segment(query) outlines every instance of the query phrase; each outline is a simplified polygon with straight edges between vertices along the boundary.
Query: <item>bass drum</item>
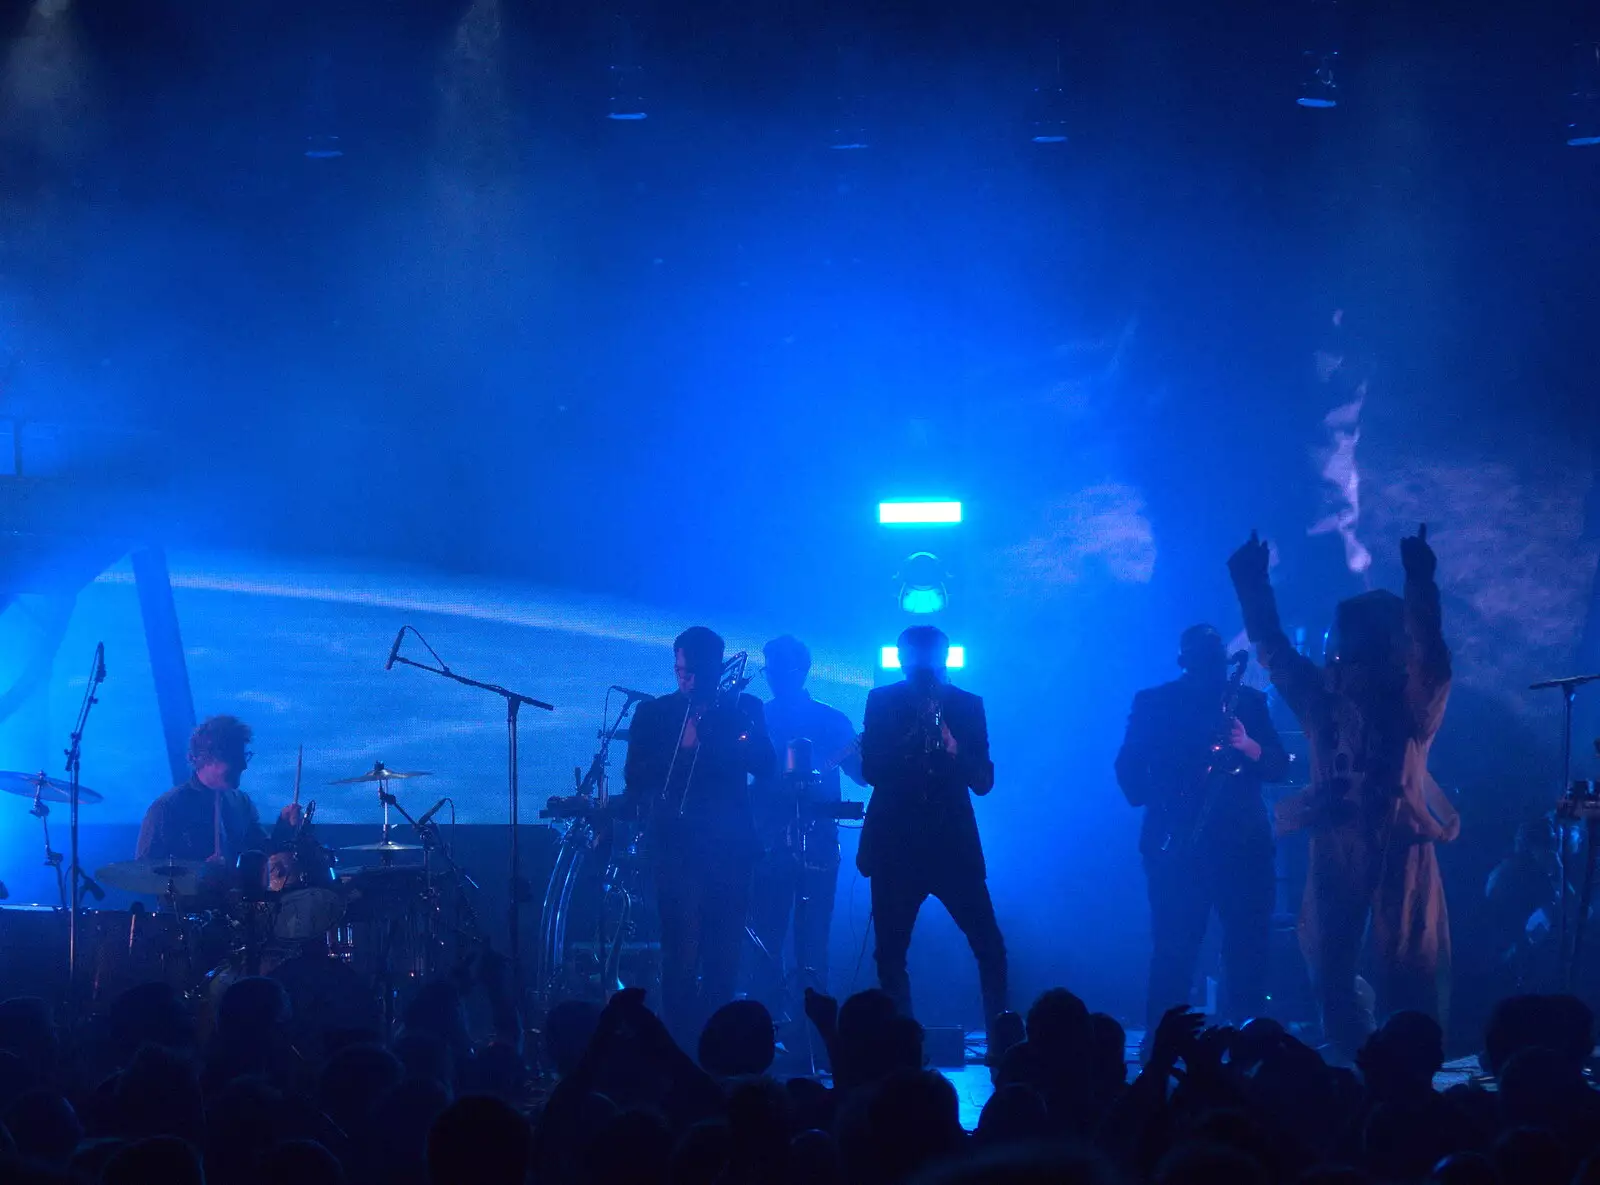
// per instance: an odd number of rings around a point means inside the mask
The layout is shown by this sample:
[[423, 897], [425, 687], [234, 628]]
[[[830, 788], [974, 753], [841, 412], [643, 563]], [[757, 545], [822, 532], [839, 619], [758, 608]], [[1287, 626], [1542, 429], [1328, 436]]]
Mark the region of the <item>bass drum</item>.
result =
[[643, 858], [639, 828], [615, 821], [606, 836], [598, 836], [587, 819], [573, 823], [561, 840], [546, 891], [541, 917], [538, 989], [548, 1004], [575, 998], [603, 1001], [621, 988], [640, 987], [659, 999], [660, 947], [653, 886]]

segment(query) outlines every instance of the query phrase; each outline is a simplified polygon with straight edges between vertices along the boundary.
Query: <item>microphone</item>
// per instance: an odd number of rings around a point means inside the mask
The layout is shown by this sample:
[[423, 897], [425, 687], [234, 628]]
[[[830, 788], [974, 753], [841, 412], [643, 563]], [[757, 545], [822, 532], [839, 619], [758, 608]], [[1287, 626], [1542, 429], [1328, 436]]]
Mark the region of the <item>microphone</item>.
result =
[[612, 685], [610, 690], [621, 692], [627, 696], [630, 702], [645, 701], [651, 701], [658, 697], [651, 694], [618, 685]]
[[439, 800], [421, 816], [418, 818], [416, 826], [420, 828], [427, 825], [431, 820], [450, 800], [448, 797], [444, 797]]
[[104, 901], [105, 897], [104, 889], [91, 877], [80, 870], [79, 874], [83, 890], [87, 892], [97, 901]]
[[106, 675], [106, 668], [104, 658], [104, 643], [101, 642], [97, 644], [95, 659], [96, 669], [94, 679], [96, 683], [104, 682]]
[[396, 636], [387, 658], [384, 668], [385, 671], [391, 670], [398, 656], [405, 634], [410, 626], [402, 626]]

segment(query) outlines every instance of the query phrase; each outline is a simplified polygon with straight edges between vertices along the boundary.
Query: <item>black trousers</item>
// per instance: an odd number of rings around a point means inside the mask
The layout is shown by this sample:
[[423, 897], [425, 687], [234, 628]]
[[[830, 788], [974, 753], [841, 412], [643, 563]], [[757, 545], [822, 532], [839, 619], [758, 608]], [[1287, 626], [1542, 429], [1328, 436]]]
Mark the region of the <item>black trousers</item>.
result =
[[968, 941], [978, 965], [986, 1026], [1007, 1007], [1007, 955], [986, 881], [980, 870], [949, 866], [939, 867], [930, 862], [922, 867], [886, 867], [876, 870], [870, 881], [873, 923], [876, 934], [875, 957], [880, 987], [892, 997], [906, 1015], [913, 1015], [907, 958], [914, 925], [922, 904], [931, 896], [939, 900]]
[[1196, 966], [1211, 913], [1215, 910], [1222, 927], [1224, 990], [1220, 1006], [1226, 1019], [1237, 1022], [1259, 1014], [1266, 1004], [1271, 922], [1275, 893], [1275, 873], [1272, 841], [1263, 821], [1232, 842], [1212, 841], [1194, 851], [1179, 855], [1147, 853], [1144, 860], [1151, 912], [1152, 949], [1147, 996], [1147, 1021], [1151, 1033], [1167, 1009], [1190, 1002]]
[[663, 857], [655, 865], [655, 885], [660, 923], [663, 1022], [685, 1050], [696, 1050], [700, 1032], [712, 1012], [735, 998], [744, 932], [749, 905], [752, 861], [748, 856], [723, 854], [695, 859], [685, 853]]
[[[785, 967], [791, 965], [798, 972], [799, 984], [793, 1004], [799, 1007], [799, 990], [808, 987], [827, 992], [831, 924], [837, 892], [838, 865], [804, 867], [800, 860], [783, 852], [766, 856], [756, 867], [749, 925], [778, 966], [766, 967], [759, 958], [756, 979], [759, 994], [773, 1002], [782, 1002]], [[792, 965], [785, 948], [792, 931]]]

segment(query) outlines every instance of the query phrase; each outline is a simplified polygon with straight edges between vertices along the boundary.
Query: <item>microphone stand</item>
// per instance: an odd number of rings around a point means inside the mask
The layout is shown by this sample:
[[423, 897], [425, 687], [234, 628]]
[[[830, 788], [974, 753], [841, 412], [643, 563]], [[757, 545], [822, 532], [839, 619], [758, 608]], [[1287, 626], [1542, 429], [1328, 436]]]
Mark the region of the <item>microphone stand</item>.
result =
[[80, 829], [79, 825], [81, 741], [92, 707], [98, 702], [96, 692], [105, 679], [104, 646], [98, 643], [84, 697], [65, 754], [69, 785], [69, 835], [70, 881], [68, 937], [67, 996], [69, 1013], [75, 1013], [77, 1004], [78, 935], [84, 877], [80, 862]]
[[519, 840], [518, 717], [521, 707], [526, 706], [546, 711], [554, 711], [554, 705], [528, 697], [499, 685], [466, 677], [452, 672], [421, 635], [417, 634], [437, 662], [437, 668], [394, 654], [392, 663], [414, 667], [441, 676], [459, 684], [498, 695], [505, 701], [508, 738], [508, 778], [510, 825], [509, 858], [510, 894], [508, 918], [508, 955], [511, 966], [513, 998], [519, 1011], [525, 1004], [520, 929], [520, 907], [524, 891], [521, 879]]
[[[1567, 868], [1568, 828], [1564, 822], [1559, 830], [1558, 863], [1560, 879], [1559, 929], [1560, 971], [1560, 991], [1570, 991], [1578, 954], [1581, 950], [1585, 918], [1580, 915], [1571, 947], [1568, 942], [1568, 891]], [[1577, 689], [1589, 683], [1600, 681], [1600, 673], [1539, 681], [1531, 685], [1529, 690], [1560, 689], [1564, 703], [1562, 740], [1561, 795], [1564, 799], [1571, 787], [1572, 737], [1574, 709]], [[1587, 824], [1585, 881], [1582, 892], [1586, 908], [1595, 866], [1595, 824], [1591, 819]]]

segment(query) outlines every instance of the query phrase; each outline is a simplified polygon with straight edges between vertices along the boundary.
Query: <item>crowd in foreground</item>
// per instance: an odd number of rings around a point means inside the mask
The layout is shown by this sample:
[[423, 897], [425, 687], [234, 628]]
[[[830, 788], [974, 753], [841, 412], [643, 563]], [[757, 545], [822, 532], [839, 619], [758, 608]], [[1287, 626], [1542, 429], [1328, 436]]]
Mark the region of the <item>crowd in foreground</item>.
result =
[[423, 987], [392, 1044], [329, 1029], [310, 1042], [279, 980], [250, 977], [228, 988], [202, 1042], [184, 999], [158, 983], [122, 995], [101, 1022], [65, 1040], [44, 1001], [14, 998], [0, 1006], [0, 1182], [37, 1185], [869, 1185], [1062, 1182], [1087, 1185], [1438, 1182], [1442, 1185], [1553, 1185], [1600, 1182], [1600, 1096], [1585, 1077], [1594, 1037], [1592, 1012], [1572, 996], [1521, 996], [1501, 1002], [1487, 1026], [1481, 1058], [1486, 1080], [1435, 1091], [1444, 1053], [1438, 1024], [1418, 1013], [1395, 1014], [1363, 1046], [1355, 1069], [1336, 1069], [1272, 1021], [1211, 1028], [1188, 1008], [1165, 1014], [1138, 1077], [1128, 1082], [1121, 1025], [1059, 988], [997, 1024], [990, 1070], [996, 1087], [974, 1132], [963, 1131], [953, 1084], [924, 1065], [922, 1029], [877, 990], [837, 1001], [810, 993], [805, 1010], [833, 1070], [827, 1080], [775, 1077], [774, 1023], [762, 1004], [738, 1000], [711, 1017], [692, 1056], [674, 1041], [638, 991], [621, 992], [603, 1007], [574, 1001], [555, 1007], [539, 1037], [554, 1087], [534, 1098], [516, 1040], [471, 1044], [461, 990], [449, 981]]

